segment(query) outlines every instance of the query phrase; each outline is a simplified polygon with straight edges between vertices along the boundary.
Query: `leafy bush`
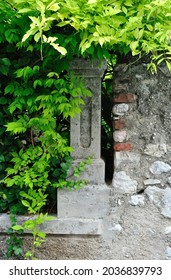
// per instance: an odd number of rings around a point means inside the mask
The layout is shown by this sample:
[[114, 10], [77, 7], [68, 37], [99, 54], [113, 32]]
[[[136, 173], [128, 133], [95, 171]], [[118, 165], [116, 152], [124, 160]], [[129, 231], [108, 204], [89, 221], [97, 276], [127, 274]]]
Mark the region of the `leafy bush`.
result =
[[32, 45], [27, 46], [27, 49], [19, 46], [29, 20], [27, 16], [22, 17], [8, 5], [2, 10], [1, 25], [6, 25], [5, 37], [2, 33], [0, 41], [2, 47], [0, 72], [2, 77], [1, 82], [1, 96], [0, 100], [1, 112], [1, 126], [0, 130], [1, 136], [1, 152], [0, 163], [1, 173], [0, 212], [9, 211], [20, 214], [30, 210], [30, 204], [35, 206], [39, 198], [40, 202], [34, 210], [34, 214], [47, 203], [47, 193], [53, 193], [50, 187], [55, 187], [74, 186], [73, 182], [66, 181], [67, 173], [71, 163], [71, 159], [70, 154], [72, 149], [69, 145], [69, 117], [72, 117], [81, 112], [80, 105], [84, 104], [82, 97], [87, 96], [92, 96], [90, 92], [84, 88], [83, 82], [72, 75], [68, 76], [66, 73], [69, 63], [69, 58], [64, 60], [63, 56], [54, 49], [50, 45], [46, 46], [44, 58], [39, 57], [41, 48], [41, 45], [37, 44], [30, 50]]

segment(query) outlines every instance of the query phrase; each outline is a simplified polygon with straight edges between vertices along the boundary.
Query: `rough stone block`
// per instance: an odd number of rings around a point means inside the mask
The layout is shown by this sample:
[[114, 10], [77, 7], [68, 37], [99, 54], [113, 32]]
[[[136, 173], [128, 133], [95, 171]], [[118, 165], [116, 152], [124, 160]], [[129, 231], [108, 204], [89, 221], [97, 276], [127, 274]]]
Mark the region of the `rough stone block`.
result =
[[169, 172], [171, 170], [171, 166], [168, 164], [161, 161], [155, 161], [150, 167], [149, 169], [152, 174], [156, 175], [160, 175], [160, 174]]
[[133, 197], [132, 195], [129, 201], [130, 204], [134, 206], [144, 206], [144, 196], [142, 195], [134, 195]]
[[146, 179], [148, 180], [144, 180], [144, 184], [145, 186], [150, 185], [157, 185], [161, 184], [161, 181], [157, 179]]
[[166, 250], [166, 258], [167, 260], [171, 260], [171, 247], [168, 246]]
[[146, 146], [144, 150], [144, 153], [148, 155], [156, 157], [160, 157], [166, 154], [167, 152], [167, 145], [165, 144], [150, 144], [146, 145]]
[[171, 218], [171, 188], [167, 187], [163, 192], [163, 196], [162, 201], [163, 206], [161, 208], [161, 213], [164, 217], [169, 218]]
[[122, 226], [119, 224], [114, 224], [116, 225], [112, 225], [114, 226], [108, 229], [108, 230], [112, 232], [114, 232], [112, 233], [117, 235], [120, 234], [123, 230]]
[[139, 168], [140, 166], [140, 161], [141, 157], [140, 154], [131, 152], [132, 151], [123, 151], [117, 152], [116, 150], [114, 157], [114, 164], [115, 168], [121, 168], [126, 165], [127, 166], [131, 167], [129, 168], [135, 168], [133, 167]]
[[169, 187], [168, 187], [165, 189], [161, 189], [157, 187], [153, 186], [150, 186], [145, 189], [145, 193], [148, 197], [150, 201], [154, 203], [160, 210], [162, 215], [167, 218], [171, 218], [171, 188]]
[[164, 231], [164, 232], [166, 235], [170, 235], [171, 233], [171, 226], [167, 227], [166, 227]]
[[114, 177], [112, 183], [112, 184], [114, 188], [116, 193], [131, 194], [136, 193], [137, 189], [137, 185], [138, 185], [136, 180], [131, 179], [124, 171], [119, 171], [121, 172], [114, 172]]
[[110, 188], [105, 185], [97, 185], [95, 186], [91, 185], [87, 185], [82, 189], [70, 191], [64, 189], [64, 190], [59, 189], [57, 197], [58, 197], [58, 217], [61, 218], [72, 218], [93, 219], [97, 219], [105, 217], [109, 212], [109, 200]]
[[123, 130], [124, 131], [116, 131], [113, 133], [113, 137], [115, 142], [124, 142], [127, 138], [127, 132]]
[[144, 192], [148, 197], [150, 201], [151, 202], [152, 202], [157, 206], [159, 207], [161, 203], [161, 197], [163, 193], [163, 190], [155, 186], [150, 186], [146, 188]]
[[120, 104], [114, 105], [113, 110], [113, 114], [116, 115], [122, 116], [129, 111], [129, 105], [124, 103], [122, 103]]

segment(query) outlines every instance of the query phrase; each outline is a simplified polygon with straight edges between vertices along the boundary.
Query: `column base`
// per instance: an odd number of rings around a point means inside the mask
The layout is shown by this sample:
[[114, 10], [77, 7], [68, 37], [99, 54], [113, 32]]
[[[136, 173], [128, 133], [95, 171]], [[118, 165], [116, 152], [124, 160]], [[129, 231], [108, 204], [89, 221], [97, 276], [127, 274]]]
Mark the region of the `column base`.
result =
[[[103, 160], [101, 159], [93, 159], [92, 162], [92, 164], [88, 165], [87, 164], [83, 173], [82, 173], [78, 179], [79, 180], [87, 180], [88, 184], [97, 184], [97, 185], [101, 184], [105, 184], [105, 164]], [[80, 162], [84, 160], [81, 159], [77, 159], [79, 160], [75, 160], [72, 162], [72, 166], [70, 169], [68, 173], [68, 178], [69, 176], [71, 180], [76, 180], [76, 179], [73, 175], [72, 177], [74, 167], [79, 166]]]
[[75, 190], [71, 191], [63, 189], [58, 189], [58, 193], [57, 202], [58, 208], [57, 215], [59, 219], [63, 218], [86, 219], [102, 219], [108, 215], [109, 213], [109, 203], [110, 189], [107, 185], [103, 185], [96, 186], [98, 185], [86, 185], [83, 189]]

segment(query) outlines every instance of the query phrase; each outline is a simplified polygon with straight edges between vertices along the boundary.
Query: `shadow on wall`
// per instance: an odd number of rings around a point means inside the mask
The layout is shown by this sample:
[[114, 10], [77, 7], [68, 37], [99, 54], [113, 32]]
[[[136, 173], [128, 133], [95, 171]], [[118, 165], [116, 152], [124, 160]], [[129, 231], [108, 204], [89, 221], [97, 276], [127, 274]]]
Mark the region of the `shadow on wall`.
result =
[[113, 97], [108, 94], [104, 93], [103, 95], [102, 93], [102, 117], [101, 136], [101, 155], [103, 159], [105, 162], [105, 180], [107, 184], [110, 184], [112, 180], [113, 176], [114, 164], [113, 142], [113, 137], [112, 118], [112, 107], [113, 105], [112, 98]]

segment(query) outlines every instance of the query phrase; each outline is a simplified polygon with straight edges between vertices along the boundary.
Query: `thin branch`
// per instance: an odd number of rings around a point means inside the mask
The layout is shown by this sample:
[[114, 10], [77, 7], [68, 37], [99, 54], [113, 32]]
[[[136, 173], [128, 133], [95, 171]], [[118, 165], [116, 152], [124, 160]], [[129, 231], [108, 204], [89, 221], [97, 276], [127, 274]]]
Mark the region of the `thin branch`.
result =
[[31, 127], [30, 132], [31, 141], [33, 148], [35, 147], [34, 143], [33, 130]]

